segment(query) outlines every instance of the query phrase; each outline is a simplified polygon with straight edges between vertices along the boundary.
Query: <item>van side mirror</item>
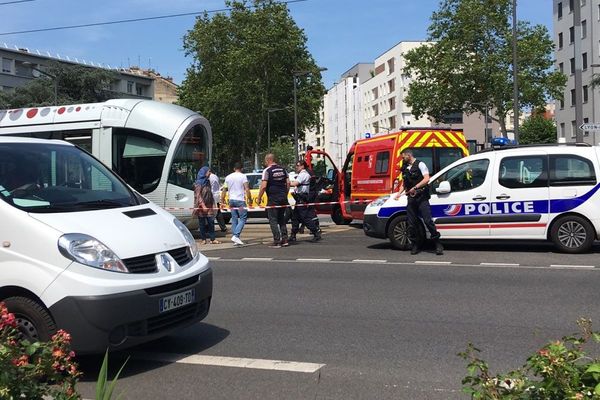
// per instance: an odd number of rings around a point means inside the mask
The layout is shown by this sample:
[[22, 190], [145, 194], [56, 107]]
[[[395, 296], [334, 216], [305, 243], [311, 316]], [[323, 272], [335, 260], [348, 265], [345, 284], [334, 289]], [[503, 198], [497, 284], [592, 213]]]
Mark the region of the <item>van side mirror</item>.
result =
[[442, 181], [439, 185], [437, 189], [436, 188], [436, 193], [441, 194], [447, 194], [451, 192], [451, 187], [449, 182], [447, 181]]

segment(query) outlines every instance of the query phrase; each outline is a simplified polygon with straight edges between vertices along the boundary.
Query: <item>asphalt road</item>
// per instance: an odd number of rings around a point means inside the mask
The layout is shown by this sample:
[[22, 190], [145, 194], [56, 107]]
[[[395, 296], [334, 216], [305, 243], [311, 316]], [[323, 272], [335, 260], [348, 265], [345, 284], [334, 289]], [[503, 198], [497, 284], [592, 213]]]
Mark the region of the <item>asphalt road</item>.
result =
[[[446, 256], [438, 257], [431, 251], [414, 256], [393, 250], [383, 241], [366, 238], [357, 226], [329, 228], [322, 243], [308, 243], [305, 235], [297, 245], [281, 249], [269, 249], [257, 240], [245, 248], [223, 248], [205, 252], [212, 260], [215, 287], [212, 308], [206, 320], [166, 338], [111, 356], [112, 371], [131, 355], [117, 389], [127, 399], [465, 399], [461, 391], [461, 379], [466, 375], [465, 362], [455, 355], [472, 342], [483, 350], [482, 357], [489, 360], [493, 371], [503, 371], [521, 366], [529, 354], [548, 341], [576, 331], [575, 319], [583, 315], [597, 321], [600, 317], [598, 306], [600, 277], [599, 247], [590, 254], [573, 256], [556, 253], [546, 244], [523, 244], [457, 243], [447, 244]], [[101, 362], [100, 357], [86, 357], [81, 360], [85, 377], [79, 388], [87, 399], [93, 397], [96, 372]]]

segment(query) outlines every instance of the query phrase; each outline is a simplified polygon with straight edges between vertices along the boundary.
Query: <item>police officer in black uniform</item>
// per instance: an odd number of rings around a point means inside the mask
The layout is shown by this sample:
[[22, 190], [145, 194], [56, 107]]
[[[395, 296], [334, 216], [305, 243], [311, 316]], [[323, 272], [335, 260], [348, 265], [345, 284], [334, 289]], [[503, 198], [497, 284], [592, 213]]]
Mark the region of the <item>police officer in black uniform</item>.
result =
[[431, 207], [429, 203], [430, 194], [428, 185], [430, 177], [428, 168], [424, 163], [415, 159], [412, 149], [406, 149], [402, 151], [403, 164], [402, 167], [402, 182], [398, 192], [395, 196], [397, 200], [403, 192], [408, 196], [407, 203], [407, 213], [409, 237], [412, 243], [411, 254], [419, 254], [424, 238], [418, 236], [419, 213], [431, 235], [431, 237], [434, 241], [437, 255], [443, 255], [443, 247], [440, 241], [440, 235], [432, 219], [431, 212]]

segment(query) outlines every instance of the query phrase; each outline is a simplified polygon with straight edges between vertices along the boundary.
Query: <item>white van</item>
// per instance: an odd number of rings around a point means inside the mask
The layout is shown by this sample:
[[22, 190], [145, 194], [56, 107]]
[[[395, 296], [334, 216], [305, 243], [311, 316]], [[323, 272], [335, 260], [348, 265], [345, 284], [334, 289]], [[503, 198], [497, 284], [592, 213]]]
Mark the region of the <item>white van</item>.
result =
[[[600, 174], [600, 148], [583, 145], [552, 145], [507, 147], [481, 152], [455, 162], [434, 175], [430, 181], [432, 216], [443, 239], [483, 239], [552, 240], [559, 250], [569, 253], [576, 253], [588, 251], [600, 234], [600, 199], [598, 178]], [[406, 210], [406, 197], [402, 196], [397, 201], [387, 196], [370, 203], [365, 212], [363, 230], [369, 236], [388, 239], [396, 249], [408, 249], [410, 245], [407, 233]], [[425, 235], [425, 229], [421, 226], [421, 233]]]
[[212, 295], [212, 273], [207, 260], [199, 251], [189, 230], [175, 217], [130, 189], [123, 180], [88, 153], [69, 143], [61, 141], [0, 136], [0, 299], [17, 318], [19, 328], [28, 339], [47, 340], [58, 329], [64, 329], [72, 334], [72, 346], [81, 353], [91, 353], [126, 347], [163, 336], [174, 330], [203, 319], [208, 313]]

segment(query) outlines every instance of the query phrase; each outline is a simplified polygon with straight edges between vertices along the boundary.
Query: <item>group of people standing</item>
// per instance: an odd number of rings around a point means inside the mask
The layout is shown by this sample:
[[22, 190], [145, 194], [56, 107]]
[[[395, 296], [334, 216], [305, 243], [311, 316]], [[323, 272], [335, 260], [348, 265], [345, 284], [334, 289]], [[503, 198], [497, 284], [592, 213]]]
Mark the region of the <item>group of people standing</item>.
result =
[[[285, 168], [277, 164], [276, 156], [268, 153], [265, 157], [265, 166], [257, 200], [261, 205], [263, 196], [267, 194], [267, 215], [273, 237], [270, 247], [277, 248], [288, 246], [290, 242], [295, 242], [302, 225], [313, 234], [313, 242], [322, 240], [317, 214], [314, 208], [311, 204], [316, 198], [314, 191], [314, 178], [311, 174], [305, 161], [298, 161], [295, 167], [298, 174], [294, 181], [290, 181], [288, 173]], [[218, 178], [209, 167], [203, 167], [199, 170], [194, 187], [194, 215], [198, 217], [201, 244], [221, 244], [216, 238], [214, 226], [216, 217], [222, 232], [226, 232], [226, 226], [220, 210], [225, 201], [225, 193], [228, 193], [228, 206], [231, 211], [231, 226], [232, 232], [231, 241], [237, 245], [245, 245], [240, 237], [248, 215], [248, 206], [253, 204], [248, 181], [246, 175], [242, 173], [242, 166], [239, 162], [234, 165], [234, 172], [225, 177], [225, 184], [222, 190]], [[288, 195], [290, 187], [294, 187], [294, 196], [296, 203], [292, 213], [292, 234], [288, 236], [287, 224], [289, 204]]]

